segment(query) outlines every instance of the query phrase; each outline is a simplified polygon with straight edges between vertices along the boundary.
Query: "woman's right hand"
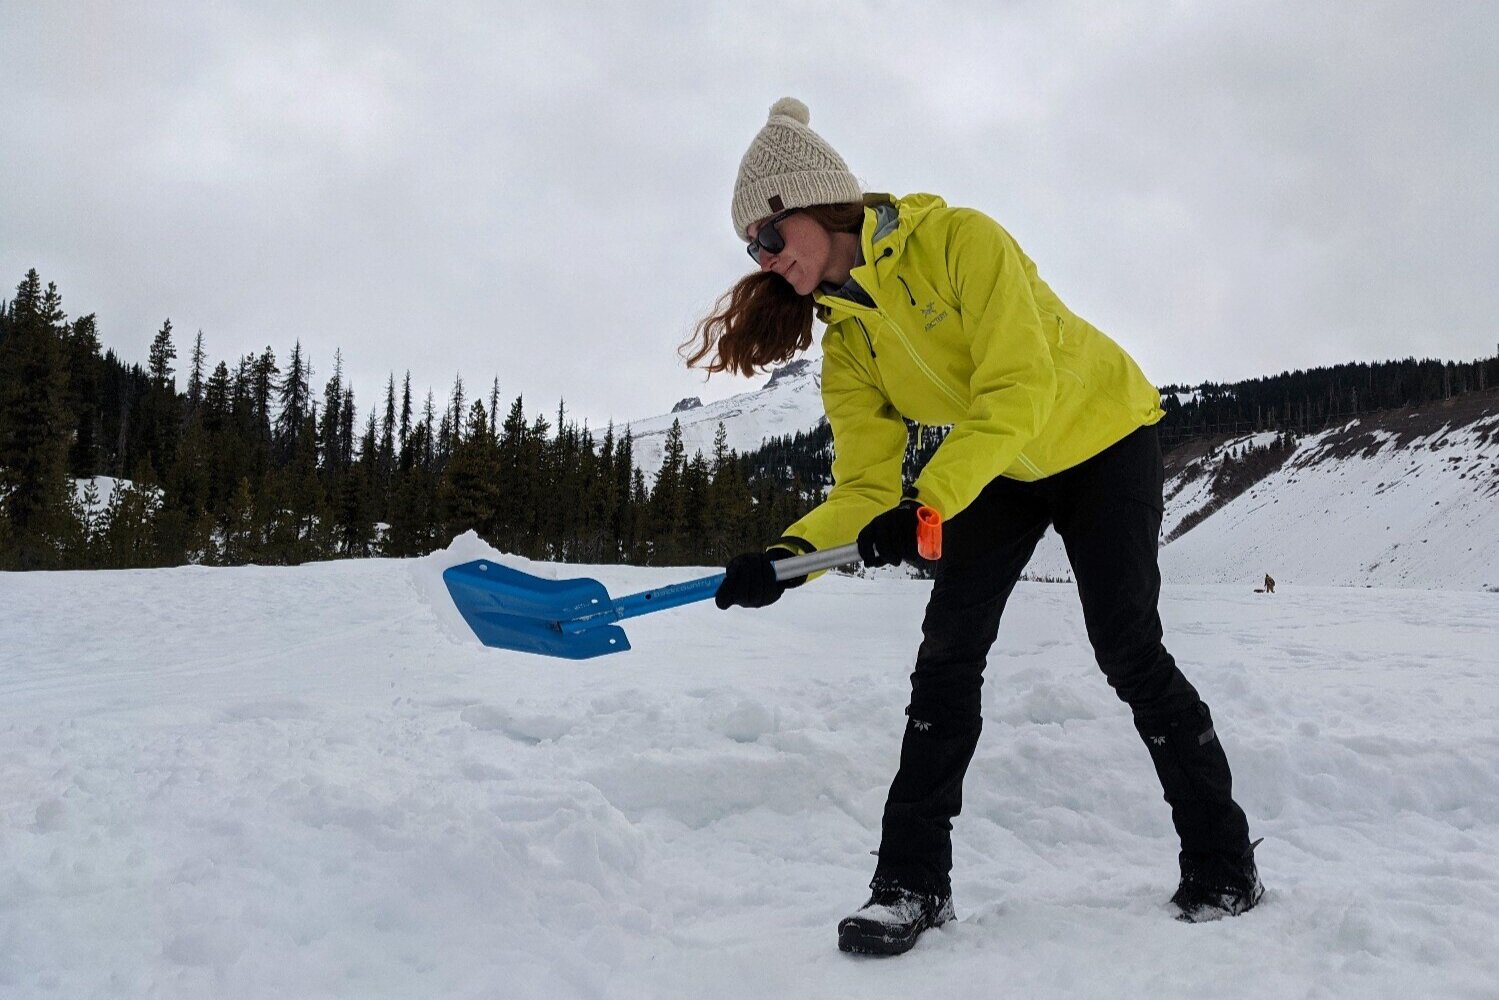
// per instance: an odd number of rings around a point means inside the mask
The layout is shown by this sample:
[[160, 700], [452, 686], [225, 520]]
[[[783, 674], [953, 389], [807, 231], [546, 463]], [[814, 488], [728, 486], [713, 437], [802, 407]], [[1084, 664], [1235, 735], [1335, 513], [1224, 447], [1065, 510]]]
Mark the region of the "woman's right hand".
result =
[[725, 569], [725, 577], [715, 594], [715, 602], [718, 608], [725, 609], [735, 605], [750, 608], [764, 607], [776, 602], [788, 587], [787, 583], [776, 580], [773, 564], [776, 560], [793, 556], [793, 552], [786, 548], [774, 547], [768, 550], [740, 554], [729, 561]]

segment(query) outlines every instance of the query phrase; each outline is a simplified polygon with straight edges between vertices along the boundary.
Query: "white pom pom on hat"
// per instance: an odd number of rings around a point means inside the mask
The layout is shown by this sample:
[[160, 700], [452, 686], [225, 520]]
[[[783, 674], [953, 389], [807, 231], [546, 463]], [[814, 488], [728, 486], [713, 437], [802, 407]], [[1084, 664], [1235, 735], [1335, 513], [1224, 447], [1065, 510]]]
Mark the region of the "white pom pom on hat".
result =
[[823, 138], [809, 128], [810, 112], [805, 103], [793, 97], [784, 97], [772, 104], [766, 121], [740, 162], [731, 205], [732, 220], [737, 236], [748, 241], [747, 228], [756, 221], [782, 211], [814, 205], [856, 203], [862, 200], [861, 188], [843, 160]]
[[775, 102], [770, 109], [769, 117], [783, 116], [791, 118], [803, 125], [810, 125], [810, 112], [806, 104], [793, 97], [783, 97]]

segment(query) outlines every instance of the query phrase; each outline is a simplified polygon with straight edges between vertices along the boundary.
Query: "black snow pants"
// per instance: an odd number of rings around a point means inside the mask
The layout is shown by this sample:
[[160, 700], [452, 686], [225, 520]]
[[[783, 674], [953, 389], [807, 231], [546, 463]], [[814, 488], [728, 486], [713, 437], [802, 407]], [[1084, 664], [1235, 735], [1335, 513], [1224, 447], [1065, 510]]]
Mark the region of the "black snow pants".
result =
[[1155, 427], [1144, 427], [1075, 468], [1033, 483], [995, 478], [972, 504], [944, 524], [944, 552], [925, 614], [898, 770], [886, 803], [876, 876], [932, 892], [950, 887], [952, 818], [960, 812], [962, 782], [980, 734], [982, 674], [1006, 601], [1047, 526], [1052, 524], [1063, 541], [1073, 569], [1091, 645], [1108, 683], [1129, 707], [1164, 790], [1184, 854], [1242, 855], [1249, 847], [1246, 816], [1232, 798], [1230, 770], [1207, 708], [1165, 648], [1159, 613], [1158, 541], [1163, 509], [1163, 463]]

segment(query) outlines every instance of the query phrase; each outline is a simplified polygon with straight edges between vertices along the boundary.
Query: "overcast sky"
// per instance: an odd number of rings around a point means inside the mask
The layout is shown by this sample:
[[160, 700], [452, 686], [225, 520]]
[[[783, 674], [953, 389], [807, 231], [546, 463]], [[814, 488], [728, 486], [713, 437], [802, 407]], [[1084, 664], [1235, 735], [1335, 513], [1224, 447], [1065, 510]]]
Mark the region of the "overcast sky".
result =
[[6, 3], [0, 21], [0, 277], [6, 298], [30, 266], [60, 287], [69, 316], [97, 312], [105, 345], [142, 364], [153, 332], [170, 316], [184, 362], [199, 328], [215, 361], [272, 346], [283, 359], [298, 338], [313, 358], [319, 390], [340, 348], [363, 413], [394, 370], [443, 400], [456, 372], [482, 393], [497, 375], [505, 401], [524, 393], [529, 413], [554, 410], [559, 398], [593, 425], [663, 413], [684, 395], [721, 398], [758, 383], [685, 371], [676, 349], [697, 319], [749, 265], [730, 223], [729, 200], [738, 161], [777, 97], [795, 95], [869, 191], [929, 191], [989, 213], [1010, 229], [1066, 303], [1124, 344], [1158, 384], [1242, 378], [1323, 364], [1418, 355], [1467, 360], [1494, 353], [1499, 332], [1499, 9], [1493, 2], [1277, 2], [669, 3], [201, 3]]

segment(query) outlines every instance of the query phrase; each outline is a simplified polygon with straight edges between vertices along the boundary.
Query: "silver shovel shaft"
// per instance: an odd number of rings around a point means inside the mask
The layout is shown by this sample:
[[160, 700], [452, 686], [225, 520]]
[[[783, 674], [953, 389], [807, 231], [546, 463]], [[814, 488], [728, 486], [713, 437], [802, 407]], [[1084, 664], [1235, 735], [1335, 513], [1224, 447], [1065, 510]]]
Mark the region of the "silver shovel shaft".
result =
[[846, 545], [826, 550], [815, 551], [804, 555], [777, 560], [772, 563], [777, 581], [788, 581], [817, 572], [861, 561], [857, 543], [851, 543]]

